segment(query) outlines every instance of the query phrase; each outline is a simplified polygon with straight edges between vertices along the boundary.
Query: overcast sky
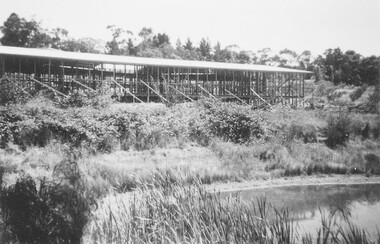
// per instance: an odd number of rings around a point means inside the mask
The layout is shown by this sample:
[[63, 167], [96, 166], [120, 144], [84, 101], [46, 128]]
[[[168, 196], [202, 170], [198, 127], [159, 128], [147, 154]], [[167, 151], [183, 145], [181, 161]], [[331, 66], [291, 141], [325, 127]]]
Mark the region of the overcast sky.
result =
[[61, 27], [67, 29], [71, 37], [90, 37], [111, 40], [111, 33], [105, 28], [109, 25], [115, 25], [133, 31], [136, 36], [143, 27], [151, 27], [155, 33], [166, 33], [170, 36], [173, 46], [178, 38], [183, 42], [188, 37], [197, 44], [203, 36], [210, 39], [213, 46], [219, 40], [223, 47], [236, 43], [241, 49], [256, 51], [268, 47], [275, 51], [286, 48], [300, 52], [310, 50], [313, 55], [322, 54], [326, 49], [339, 47], [344, 51], [353, 50], [365, 56], [374, 55], [380, 55], [380, 0], [207, 0], [56, 0], [1, 0], [0, 17], [0, 23], [4, 22], [13, 11], [26, 19], [34, 18], [42, 22], [42, 26], [49, 28]]

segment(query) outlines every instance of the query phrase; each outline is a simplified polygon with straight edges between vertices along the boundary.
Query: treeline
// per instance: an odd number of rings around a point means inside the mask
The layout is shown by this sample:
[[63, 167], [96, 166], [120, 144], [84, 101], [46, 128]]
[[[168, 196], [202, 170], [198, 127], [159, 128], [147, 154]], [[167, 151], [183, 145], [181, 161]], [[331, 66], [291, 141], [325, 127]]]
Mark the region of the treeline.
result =
[[105, 41], [87, 37], [76, 39], [69, 36], [67, 30], [60, 28], [49, 30], [42, 27], [40, 23], [34, 20], [28, 20], [21, 18], [13, 12], [0, 28], [3, 35], [0, 39], [0, 45], [39, 48], [53, 48], [72, 52], [105, 53], [115, 55], [123, 55], [174, 59], [197, 60], [238, 63], [260, 64], [314, 71], [314, 79], [319, 80], [330, 80], [336, 84], [343, 83], [354, 85], [373, 85], [378, 84], [379, 76], [380, 57], [373, 56], [365, 57], [351, 50], [344, 52], [339, 48], [325, 50], [323, 55], [313, 58], [311, 52], [306, 50], [299, 54], [294, 51], [287, 49], [282, 50], [278, 53], [273, 53], [269, 47], [254, 52], [240, 49], [237, 45], [230, 45], [223, 48], [218, 41], [214, 46], [208, 39], [203, 38], [197, 43], [188, 38], [184, 43], [179, 39], [173, 44], [168, 34], [164, 33], [154, 33], [152, 29], [144, 27], [137, 35], [130, 31], [112, 25], [106, 28], [112, 33], [112, 40]]

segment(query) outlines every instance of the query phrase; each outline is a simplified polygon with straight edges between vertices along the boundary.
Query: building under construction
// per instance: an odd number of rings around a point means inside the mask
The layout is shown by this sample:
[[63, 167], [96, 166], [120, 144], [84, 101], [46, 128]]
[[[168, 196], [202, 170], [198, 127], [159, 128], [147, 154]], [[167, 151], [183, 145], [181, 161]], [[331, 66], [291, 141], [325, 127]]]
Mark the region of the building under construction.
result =
[[83, 89], [93, 91], [101, 88], [110, 90], [117, 98], [127, 102], [166, 102], [175, 98], [179, 100], [195, 100], [205, 97], [223, 100], [237, 100], [250, 103], [254, 102], [271, 103], [281, 102], [296, 105], [304, 96], [304, 79], [307, 71], [260, 65], [213, 62], [121, 56], [98, 54], [68, 52], [52, 49], [21, 48], [17, 47], [0, 46], [0, 82], [5, 82], [17, 84], [26, 92], [34, 92], [44, 89], [49, 89], [63, 96]]

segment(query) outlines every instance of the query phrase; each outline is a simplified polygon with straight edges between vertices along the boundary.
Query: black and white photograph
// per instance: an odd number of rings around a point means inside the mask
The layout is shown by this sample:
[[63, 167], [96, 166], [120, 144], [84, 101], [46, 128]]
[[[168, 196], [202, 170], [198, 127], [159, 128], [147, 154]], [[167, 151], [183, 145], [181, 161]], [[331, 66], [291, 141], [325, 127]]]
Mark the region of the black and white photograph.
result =
[[47, 244], [54, 243], [91, 244], [195, 243], [330, 244], [380, 244], [380, 0], [73, 0], [0, 0], [0, 244]]

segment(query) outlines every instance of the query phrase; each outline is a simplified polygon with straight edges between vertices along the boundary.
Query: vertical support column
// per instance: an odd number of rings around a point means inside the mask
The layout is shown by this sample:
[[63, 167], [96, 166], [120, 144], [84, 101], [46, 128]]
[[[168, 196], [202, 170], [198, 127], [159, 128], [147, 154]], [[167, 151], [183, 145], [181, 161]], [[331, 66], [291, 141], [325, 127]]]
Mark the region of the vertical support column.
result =
[[198, 90], [199, 76], [199, 69], [197, 69], [196, 78], [196, 94], [198, 94]]
[[226, 86], [226, 81], [227, 77], [226, 70], [223, 70], [224, 72], [223, 71], [224, 75], [223, 86], [222, 90], [222, 94], [225, 95], [226, 91], [225, 92]]
[[164, 95], [163, 92], [162, 88], [161, 90], [160, 74], [160, 67], [157, 67], [157, 70], [156, 79], [158, 92], [162, 95]]
[[164, 80], [165, 84], [164, 87], [166, 95], [167, 100], [168, 99], [171, 93], [171, 91], [169, 87], [170, 83], [171, 85], [170, 74], [170, 67], [168, 67], [168, 71], [166, 83]]
[[278, 73], [274, 73], [273, 76], [273, 90], [272, 94], [273, 98], [273, 103], [275, 104], [277, 101], [277, 87]]
[[100, 77], [103, 82], [104, 79], [104, 66], [102, 62], [101, 65], [101, 77]]
[[88, 86], [91, 80], [91, 75], [92, 77], [91, 72], [92, 67], [90, 63], [88, 65], [88, 77], [85, 82], [86, 85]]
[[[113, 66], [113, 75], [112, 79], [117, 82], [116, 79], [116, 67], [114, 63]], [[116, 93], [116, 84], [112, 83], [110, 84], [112, 84], [111, 87], [114, 86], [114, 93]]]
[[214, 95], [214, 80], [211, 80], [211, 94]]
[[222, 95], [220, 93], [220, 91], [221, 82], [220, 79], [218, 83], [218, 70], [215, 70], [215, 83], [217, 84], [216, 87], [217, 85], [216, 90], [216, 95], [218, 96]]
[[289, 84], [290, 88], [291, 100], [292, 107], [294, 104], [294, 97], [293, 99], [294, 95], [293, 87], [294, 83], [294, 76], [293, 76], [290, 74], [289, 74], [291, 78]]
[[19, 60], [18, 65], [18, 81], [20, 81], [21, 75], [21, 57], [19, 57], [18, 62]]
[[249, 103], [249, 97], [251, 93], [250, 89], [252, 88], [252, 82], [253, 84], [252, 79], [252, 71], [248, 71], [248, 84], [246, 92], [246, 96], [248, 97], [247, 102], [248, 100], [248, 105]]
[[302, 96], [304, 99], [305, 95], [305, 84], [304, 77], [305, 79], [305, 74], [302, 74], [301, 83], [302, 81]]
[[0, 78], [2, 78], [5, 73], [5, 60], [4, 56], [0, 55]]
[[232, 90], [234, 94], [236, 94], [236, 90], [235, 77], [235, 73], [236, 72], [232, 71], [232, 79], [233, 77], [232, 82]]
[[51, 59], [49, 59], [48, 62], [48, 81], [50, 84], [51, 76]]
[[[150, 86], [150, 82], [149, 71], [149, 66], [147, 66], [146, 69], [146, 81], [149, 86]], [[147, 86], [146, 88], [147, 92], [147, 101], [149, 104], [150, 100], [150, 90]]]
[[91, 81], [92, 87], [94, 87], [95, 89], [96, 85], [97, 79], [96, 75], [97, 77], [97, 72], [95, 70], [95, 62], [93, 62], [92, 65], [93, 72], [92, 75], [92, 83]]
[[64, 89], [65, 76], [64, 67], [64, 62], [62, 61], [60, 62], [61, 70], [59, 80], [59, 87], [62, 92]]

